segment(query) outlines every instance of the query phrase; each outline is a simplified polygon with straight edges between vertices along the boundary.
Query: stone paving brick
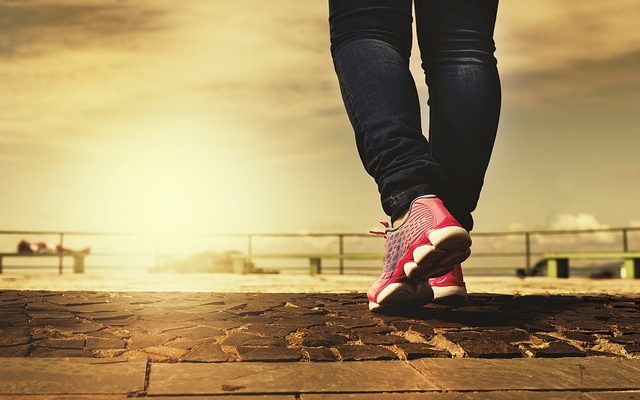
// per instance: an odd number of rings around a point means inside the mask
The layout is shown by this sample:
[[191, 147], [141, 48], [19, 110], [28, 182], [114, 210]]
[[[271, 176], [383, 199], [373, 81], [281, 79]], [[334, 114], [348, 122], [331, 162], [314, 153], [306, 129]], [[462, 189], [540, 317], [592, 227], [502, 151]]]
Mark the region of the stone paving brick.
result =
[[285, 347], [287, 346], [287, 342], [283, 339], [279, 338], [273, 338], [263, 337], [243, 332], [234, 332], [224, 339], [222, 343], [224, 345], [236, 346], [251, 347], [264, 347], [268, 346]]
[[[164, 333], [172, 331], [194, 327], [199, 324], [189, 322], [175, 321], [166, 321], [161, 319], [159, 320], [153, 320], [135, 321], [135, 327], [139, 328], [145, 331], [150, 332], [156, 333], [157, 332]], [[114, 324], [114, 321], [109, 321], [108, 324]], [[240, 324], [238, 324], [233, 327], [240, 326]], [[206, 323], [202, 323], [202, 325], [206, 325]]]
[[35, 320], [49, 319], [53, 320], [58, 319], [73, 319], [75, 318], [74, 314], [65, 311], [63, 312], [47, 312], [43, 311], [33, 312], [27, 311], [27, 315], [31, 318]]
[[435, 383], [440, 389], [465, 391], [482, 390], [576, 390], [615, 389], [620, 390], [640, 388], [640, 360], [597, 358], [525, 359], [491, 360], [473, 359], [445, 359], [435, 360], [423, 358], [409, 362], [424, 374], [428, 380]]
[[360, 333], [377, 334], [387, 334], [392, 332], [394, 328], [373, 325], [373, 326], [362, 327], [349, 329], [346, 331], [358, 334]]
[[369, 318], [357, 319], [341, 318], [336, 320], [331, 321], [331, 324], [339, 327], [351, 330], [361, 328], [359, 329], [366, 328], [376, 327], [376, 323]]
[[208, 362], [220, 362], [233, 361], [233, 357], [230, 355], [224, 352], [222, 348], [219, 344], [211, 342], [206, 342], [199, 345], [190, 350], [188, 353], [183, 356], [182, 360], [185, 361]]
[[526, 322], [521, 324], [522, 328], [534, 333], [541, 332], [555, 332], [557, 327], [549, 322], [545, 321], [539, 321], [537, 322]]
[[29, 355], [32, 357], [45, 357], [49, 358], [54, 357], [92, 357], [93, 355], [92, 351], [81, 349], [58, 349], [43, 347], [32, 347]]
[[7, 313], [8, 314], [3, 314], [3, 317], [1, 321], [0, 319], [0, 327], [5, 326], [10, 326], [29, 322], [29, 320], [28, 316], [22, 313], [17, 313], [13, 314]]
[[30, 349], [32, 345], [27, 344], [23, 345], [7, 346], [0, 347], [0, 357], [23, 357], [27, 356]]
[[625, 344], [624, 347], [625, 351], [630, 354], [635, 356], [640, 355], [640, 343], [635, 343], [631, 344]]
[[100, 313], [117, 312], [119, 307], [115, 304], [110, 302], [102, 302], [100, 303], [88, 304], [74, 305], [70, 305], [66, 307], [62, 307], [58, 306], [58, 309], [63, 309], [77, 314], [92, 313]]
[[597, 338], [594, 334], [590, 334], [581, 332], [571, 331], [566, 331], [568, 332], [564, 332], [564, 336], [569, 339], [585, 343], [595, 343], [597, 339]]
[[513, 358], [522, 357], [522, 354], [519, 348], [515, 345], [503, 341], [489, 342], [482, 338], [470, 340], [459, 342], [458, 344], [464, 351], [468, 357], [477, 358]]
[[299, 361], [302, 357], [300, 348], [292, 348], [272, 347], [268, 348], [236, 347], [236, 350], [242, 362], [243, 361]]
[[622, 392], [608, 392], [605, 391], [601, 392], [589, 392], [584, 395], [590, 400], [640, 400], [640, 391], [626, 392], [628, 391]]
[[176, 330], [171, 331], [171, 334], [183, 337], [189, 339], [207, 339], [212, 338], [223, 335], [225, 333], [222, 329], [205, 326], [198, 326], [189, 328]]
[[465, 400], [528, 400], [533, 399], [556, 400], [590, 400], [588, 396], [582, 393], [578, 392], [548, 391], [539, 392], [531, 391], [495, 391], [491, 392], [472, 392], [465, 394]]
[[66, 359], [6, 358], [0, 360], [0, 394], [4, 395], [33, 394], [45, 394], [49, 395], [70, 394], [126, 394], [139, 392], [143, 390], [146, 370], [146, 361], [140, 360], [106, 359]]
[[366, 334], [358, 334], [359, 338], [362, 343], [368, 345], [390, 345], [402, 343], [406, 343], [407, 341], [406, 339], [400, 336], [394, 335], [388, 335]]
[[[163, 361], [166, 360], [179, 359], [184, 356], [189, 352], [184, 349], [167, 346], [153, 346], [142, 349], [145, 353], [149, 353], [151, 355], [161, 356], [159, 359]], [[152, 360], [155, 358], [151, 358]]]
[[411, 360], [419, 358], [427, 357], [434, 358], [449, 358], [452, 356], [448, 351], [439, 349], [429, 345], [420, 343], [403, 343], [396, 346], [404, 352], [406, 359]]
[[287, 317], [285, 313], [280, 320], [274, 320], [272, 324], [275, 325], [285, 326], [294, 328], [294, 330], [300, 328], [308, 328], [316, 326], [324, 325], [328, 320], [328, 318], [323, 316], [321, 317], [313, 316], [301, 317], [297, 316]]
[[522, 335], [513, 335], [513, 337], [503, 337], [502, 332], [486, 332], [465, 331], [461, 332], [447, 332], [443, 334], [446, 338], [460, 346], [468, 357], [477, 358], [507, 358], [522, 357], [522, 353], [518, 347], [510, 343], [509, 339], [521, 339]]
[[116, 395], [96, 395], [92, 394], [90, 395], [3, 395], [2, 398], [4, 400], [126, 400], [128, 396], [124, 394]]
[[312, 331], [305, 335], [302, 341], [302, 346], [311, 347], [327, 347], [346, 343], [349, 339], [344, 336], [334, 334], [330, 332], [316, 331]]
[[[230, 319], [234, 316], [223, 317], [212, 315], [203, 315], [197, 316], [200, 318], [197, 324], [188, 324], [184, 323], [183, 329], [184, 328], [194, 327], [198, 325], [211, 327], [220, 329], [225, 330], [238, 328], [247, 324], [237, 319]], [[154, 328], [152, 324], [155, 321], [144, 321], [150, 328]], [[180, 329], [179, 327], [174, 329]]]
[[123, 311], [107, 311], [103, 312], [84, 312], [76, 314], [78, 317], [89, 320], [98, 321], [111, 321], [116, 320], [127, 319], [136, 315], [134, 314]]
[[53, 312], [55, 311], [68, 312], [70, 308], [55, 304], [45, 301], [30, 301], [26, 306], [26, 311], [30, 313], [31, 312]]
[[619, 354], [608, 352], [589, 349], [587, 351], [586, 349], [587, 356], [592, 357], [600, 357], [619, 358], [624, 358], [623, 354]]
[[468, 400], [469, 398], [465, 393], [445, 393], [431, 392], [413, 393], [409, 392], [407, 393], [351, 393], [329, 394], [303, 394], [300, 396], [300, 400], [388, 400]]
[[570, 357], [584, 357], [587, 355], [585, 352], [566, 342], [560, 341], [554, 341], [550, 342], [548, 346], [543, 348], [537, 348], [527, 347], [533, 353], [535, 358], [547, 358]]
[[594, 320], [587, 319], [583, 317], [581, 319], [569, 320], [555, 320], [551, 322], [557, 327], [560, 327], [581, 332], [596, 333], [607, 333], [612, 331], [612, 326], [610, 323]]
[[637, 334], [624, 334], [620, 336], [617, 337], [613, 337], [609, 338], [609, 341], [614, 343], [627, 344], [640, 343], [640, 333], [635, 333]]
[[336, 347], [343, 361], [356, 361], [379, 360], [393, 360], [398, 358], [395, 353], [383, 347], [366, 345], [341, 345]]
[[31, 340], [29, 334], [30, 329], [26, 328], [4, 328], [0, 330], [0, 346], [11, 346], [29, 343]]
[[34, 346], [39, 347], [44, 347], [56, 349], [83, 349], [85, 346], [85, 338], [46, 338], [48, 339], [39, 340], [33, 343]]
[[130, 337], [127, 344], [127, 348], [132, 349], [140, 349], [155, 346], [159, 346], [163, 344], [174, 337], [176, 335], [168, 334], [138, 334]]
[[336, 354], [328, 348], [303, 348], [302, 350], [304, 355], [309, 361], [322, 362], [335, 361], [339, 360]]
[[289, 334], [296, 331], [297, 327], [289, 326], [283, 326], [275, 325], [260, 323], [254, 323], [246, 328], [245, 332], [251, 333], [255, 333], [269, 337], [282, 338], [286, 337]]
[[105, 349], [125, 349], [125, 343], [123, 339], [117, 338], [110, 338], [90, 337], [86, 337], [86, 343], [85, 348], [90, 350]]
[[[215, 396], [213, 399], [216, 400], [296, 400], [296, 397], [293, 395], [244, 395], [232, 396], [234, 395], [227, 396], [221, 395], [223, 396]], [[211, 396], [171, 396], [169, 397], [159, 396], [157, 397], [153, 397], [153, 400], [212, 400]], [[15, 400], [21, 400], [20, 398]]]
[[213, 341], [215, 342], [215, 338], [207, 339], [201, 339], [197, 340], [189, 339], [182, 337], [175, 337], [165, 343], [165, 345], [182, 349], [186, 350], [190, 350], [199, 345], [203, 343]]
[[391, 386], [397, 391], [436, 390], [437, 387], [404, 361], [369, 361], [367, 362], [339, 363], [235, 363], [211, 364], [193, 363], [167, 364], [152, 364], [150, 372], [148, 394], [152, 396], [189, 394], [193, 395], [243, 393], [296, 393], [377, 392], [387, 391]]
[[[69, 334], [80, 333], [84, 333], [95, 332], [105, 327], [105, 325], [99, 323], [82, 321], [77, 321], [77, 323], [68, 325], [64, 325], [60, 326], [60, 330], [62, 332]], [[57, 329], [59, 326], [58, 324], [53, 324]]]
[[571, 392], [555, 392], [507, 391], [505, 392], [484, 392], [454, 393], [427, 392], [417, 393], [369, 393], [347, 394], [338, 394], [334, 395], [328, 394], [303, 394], [300, 399], [303, 400], [337, 400], [341, 399], [356, 400], [442, 400], [527, 400], [534, 399], [557, 400], [592, 400], [586, 395], [581, 393]]
[[435, 331], [433, 327], [427, 324], [423, 323], [413, 323], [408, 330], [415, 332], [419, 334], [426, 340], [428, 340], [432, 339], [435, 335]]

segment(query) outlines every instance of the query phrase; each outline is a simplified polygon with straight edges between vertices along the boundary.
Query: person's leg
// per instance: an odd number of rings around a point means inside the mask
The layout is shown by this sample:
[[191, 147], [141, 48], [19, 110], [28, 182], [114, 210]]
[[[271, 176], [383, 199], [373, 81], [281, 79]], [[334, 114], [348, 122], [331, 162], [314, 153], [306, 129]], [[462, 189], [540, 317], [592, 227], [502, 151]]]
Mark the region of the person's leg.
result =
[[500, 110], [501, 95], [499, 78], [494, 53], [493, 34], [498, 4], [498, 0], [415, 0], [417, 32], [423, 66], [429, 91], [429, 138], [434, 159], [442, 166], [442, 176], [434, 190], [454, 217], [469, 231], [474, 226], [471, 213], [476, 207], [495, 140]]
[[367, 171], [377, 182], [384, 211], [394, 220], [407, 210], [412, 200], [421, 195], [434, 193], [433, 185], [440, 173], [438, 164], [432, 158], [429, 144], [422, 133], [419, 101], [414, 81], [409, 69], [409, 59], [412, 41], [412, 0], [329, 0], [330, 18], [331, 52], [346, 109], [355, 132], [357, 148], [361, 159]]
[[432, 300], [434, 293], [424, 280], [449, 273], [454, 263], [463, 261], [469, 256], [471, 243], [468, 232], [452, 217], [439, 199], [432, 195], [440, 172], [440, 167], [431, 155], [429, 143], [421, 131], [420, 108], [416, 87], [409, 69], [411, 42], [412, 0], [330, 0], [331, 51], [345, 105], [356, 135], [358, 151], [368, 173], [374, 177], [379, 187], [383, 208], [393, 221], [407, 213], [401, 225], [386, 231], [384, 270], [367, 292], [370, 310], [377, 310], [420, 305]]

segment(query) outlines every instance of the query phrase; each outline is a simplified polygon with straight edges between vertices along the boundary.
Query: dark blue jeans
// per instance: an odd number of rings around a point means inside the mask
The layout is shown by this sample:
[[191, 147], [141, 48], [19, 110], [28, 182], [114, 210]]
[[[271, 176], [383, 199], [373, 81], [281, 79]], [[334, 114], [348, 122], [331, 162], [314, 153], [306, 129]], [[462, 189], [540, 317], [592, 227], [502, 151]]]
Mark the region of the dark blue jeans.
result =
[[378, 186], [384, 211], [394, 220], [405, 212], [413, 199], [423, 194], [437, 194], [451, 212], [469, 231], [474, 226], [471, 213], [476, 207], [495, 140], [500, 110], [501, 94], [493, 37], [498, 0], [414, 0], [418, 41], [429, 94], [429, 141], [421, 130], [420, 106], [415, 83], [408, 68], [412, 42], [412, 0], [329, 0], [330, 17], [331, 51], [345, 106], [355, 133], [358, 152], [367, 171], [375, 180]]

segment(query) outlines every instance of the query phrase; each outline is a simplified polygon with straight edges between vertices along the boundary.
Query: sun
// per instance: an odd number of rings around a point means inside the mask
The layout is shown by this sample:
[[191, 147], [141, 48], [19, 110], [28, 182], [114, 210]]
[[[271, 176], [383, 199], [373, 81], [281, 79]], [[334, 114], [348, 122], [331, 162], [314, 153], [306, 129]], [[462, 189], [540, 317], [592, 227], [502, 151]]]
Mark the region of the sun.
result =
[[106, 163], [102, 166], [104, 183], [99, 198], [99, 207], [109, 213], [110, 225], [128, 231], [155, 233], [165, 233], [207, 231], [211, 232], [218, 222], [231, 219], [230, 213], [220, 211], [233, 209], [234, 196], [246, 196], [242, 183], [250, 178], [242, 163], [237, 162], [233, 146], [228, 143], [225, 135], [219, 133], [228, 131], [207, 121], [185, 118], [164, 118], [128, 127], [129, 135], [122, 135]]

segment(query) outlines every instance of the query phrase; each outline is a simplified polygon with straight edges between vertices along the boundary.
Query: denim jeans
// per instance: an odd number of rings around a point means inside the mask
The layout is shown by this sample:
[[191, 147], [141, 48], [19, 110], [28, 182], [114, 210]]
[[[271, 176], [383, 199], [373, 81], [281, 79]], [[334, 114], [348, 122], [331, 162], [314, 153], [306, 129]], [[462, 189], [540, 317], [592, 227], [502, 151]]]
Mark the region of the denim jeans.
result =
[[471, 213], [476, 207], [493, 147], [499, 119], [501, 96], [500, 83], [494, 55], [495, 48], [493, 36], [498, 0], [414, 0], [417, 37], [429, 95], [429, 141], [422, 132], [419, 100], [414, 80], [408, 68], [412, 42], [412, 0], [329, 0], [331, 52], [346, 110], [355, 133], [357, 149], [367, 172], [375, 179], [379, 190], [383, 209], [394, 220], [406, 211], [414, 198], [426, 194], [436, 194], [461, 224], [470, 231], [474, 227]]

